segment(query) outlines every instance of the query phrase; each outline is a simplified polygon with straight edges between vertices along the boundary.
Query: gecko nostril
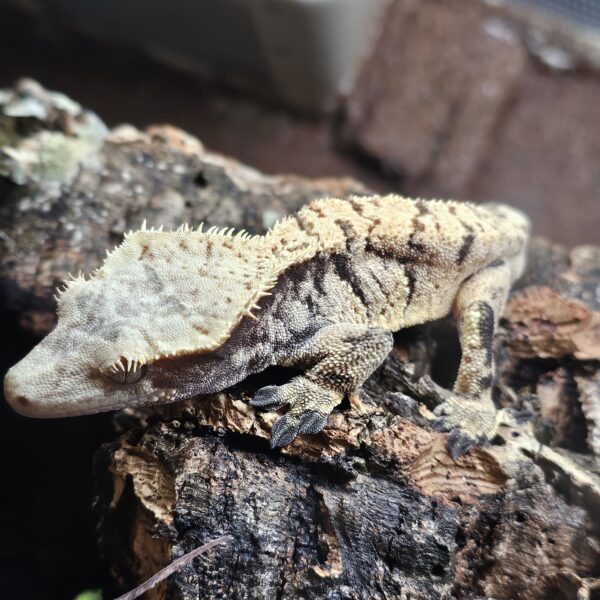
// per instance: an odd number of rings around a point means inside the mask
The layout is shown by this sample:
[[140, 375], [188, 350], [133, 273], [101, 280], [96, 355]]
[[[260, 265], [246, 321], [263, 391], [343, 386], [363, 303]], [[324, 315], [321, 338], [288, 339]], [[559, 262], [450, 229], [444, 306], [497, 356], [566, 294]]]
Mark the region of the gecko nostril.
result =
[[26, 406], [29, 405], [30, 402], [28, 398], [22, 395], [20, 395], [15, 398], [15, 402], [20, 405], [22, 406]]

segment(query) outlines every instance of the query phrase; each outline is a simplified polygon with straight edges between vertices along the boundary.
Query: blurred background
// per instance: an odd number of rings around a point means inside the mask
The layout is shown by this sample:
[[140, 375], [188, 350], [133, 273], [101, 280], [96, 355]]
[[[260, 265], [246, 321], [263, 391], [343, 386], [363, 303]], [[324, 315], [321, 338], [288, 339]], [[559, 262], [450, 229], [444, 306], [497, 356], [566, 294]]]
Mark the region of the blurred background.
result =
[[[353, 176], [375, 191], [420, 196], [509, 202], [531, 215], [535, 233], [567, 245], [598, 243], [600, 220], [600, 3], [596, 0], [148, 0], [0, 0], [0, 89], [9, 87], [22, 77], [33, 78], [49, 89], [60, 91], [98, 114], [109, 127], [126, 122], [141, 128], [154, 123], [171, 123], [197, 136], [208, 148], [232, 156], [267, 173], [293, 173], [310, 176]], [[4, 475], [0, 493], [0, 598], [70, 598], [84, 588], [102, 586], [109, 578], [95, 545], [90, 466], [95, 448], [114, 435], [107, 415], [70, 422], [26, 422], [13, 415], [2, 403], [0, 450]], [[10, 323], [5, 323], [2, 364], [5, 368], [34, 343]], [[54, 449], [41, 455], [36, 447]]]

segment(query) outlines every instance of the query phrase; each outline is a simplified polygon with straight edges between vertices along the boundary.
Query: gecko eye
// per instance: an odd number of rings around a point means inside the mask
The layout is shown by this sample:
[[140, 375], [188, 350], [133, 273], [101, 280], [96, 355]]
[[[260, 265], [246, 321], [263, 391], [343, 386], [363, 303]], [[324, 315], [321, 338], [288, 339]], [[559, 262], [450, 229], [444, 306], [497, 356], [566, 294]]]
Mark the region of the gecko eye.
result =
[[122, 357], [118, 361], [109, 368], [106, 372], [107, 377], [116, 383], [123, 384], [133, 384], [139, 382], [147, 373], [147, 365], [144, 364], [138, 361], [132, 361]]

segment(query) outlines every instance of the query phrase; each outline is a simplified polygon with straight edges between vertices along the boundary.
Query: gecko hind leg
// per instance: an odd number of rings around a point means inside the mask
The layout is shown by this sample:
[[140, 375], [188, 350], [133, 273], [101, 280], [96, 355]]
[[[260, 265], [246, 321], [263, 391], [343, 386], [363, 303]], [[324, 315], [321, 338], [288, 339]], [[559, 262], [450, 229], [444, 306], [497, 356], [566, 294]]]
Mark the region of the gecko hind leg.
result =
[[491, 439], [495, 433], [498, 421], [498, 414], [492, 399], [492, 388], [494, 375], [493, 340], [496, 325], [505, 305], [511, 281], [510, 267], [503, 262], [498, 262], [478, 272], [463, 283], [455, 299], [453, 314], [457, 325], [462, 352], [460, 367], [451, 397], [436, 408], [433, 413], [438, 417], [432, 424], [437, 431], [449, 431], [448, 448], [455, 459], [473, 446]]

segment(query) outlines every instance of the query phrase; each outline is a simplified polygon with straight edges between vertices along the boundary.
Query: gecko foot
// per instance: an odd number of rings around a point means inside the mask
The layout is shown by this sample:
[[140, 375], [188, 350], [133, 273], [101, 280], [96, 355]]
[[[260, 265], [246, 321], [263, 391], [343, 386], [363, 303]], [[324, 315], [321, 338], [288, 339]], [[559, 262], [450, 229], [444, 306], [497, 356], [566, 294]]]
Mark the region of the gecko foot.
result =
[[343, 395], [324, 387], [300, 375], [283, 386], [268, 386], [259, 390], [249, 404], [263, 410], [275, 410], [286, 405], [290, 407], [287, 413], [276, 421], [273, 426], [271, 436], [271, 447], [274, 448], [290, 444], [298, 434], [311, 434], [319, 432], [326, 424], [328, 415], [335, 406], [341, 402]]
[[323, 415], [314, 411], [310, 411], [299, 417], [288, 414], [281, 417], [274, 423], [271, 433], [271, 448], [281, 447], [292, 442], [298, 434], [310, 434], [317, 433], [327, 424], [327, 415]]
[[483, 443], [493, 437], [497, 422], [497, 414], [491, 399], [474, 400], [454, 395], [450, 399], [439, 405], [433, 412], [437, 417], [432, 423], [433, 430], [444, 432], [449, 432], [448, 441], [448, 448], [453, 458], [458, 458], [472, 447]]

